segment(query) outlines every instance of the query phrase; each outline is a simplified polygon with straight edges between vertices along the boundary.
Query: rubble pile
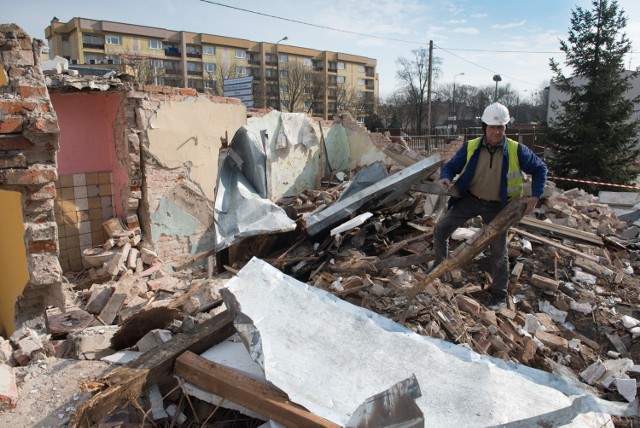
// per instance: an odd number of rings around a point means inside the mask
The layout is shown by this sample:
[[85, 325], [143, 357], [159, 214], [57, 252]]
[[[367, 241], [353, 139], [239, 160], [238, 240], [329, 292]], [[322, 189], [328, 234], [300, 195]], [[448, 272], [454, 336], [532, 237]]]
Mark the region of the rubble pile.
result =
[[[640, 372], [640, 345], [637, 340], [640, 333], [640, 283], [635, 275], [640, 268], [637, 226], [619, 220], [608, 205], [599, 203], [598, 198], [577, 188], [565, 191], [550, 187], [539, 209], [512, 228], [509, 237], [509, 255], [512, 268], [509, 306], [497, 313], [487, 310], [491, 277], [488, 257], [481, 253], [470, 266], [455, 270], [426, 286], [411, 306], [405, 325], [416, 332], [466, 346], [477, 352], [549, 371], [560, 370], [598, 389], [605, 398], [632, 401], [636, 398], [636, 380]], [[371, 216], [357, 227], [316, 240], [306, 240], [269, 261], [291, 275], [392, 319], [398, 320], [405, 305], [407, 292], [421, 282], [433, 265], [432, 236], [435, 215], [423, 216], [427, 202], [424, 194], [412, 192], [404, 200], [371, 212]], [[452, 248], [461, 240], [469, 239], [482, 224], [478, 218], [456, 232], [452, 238]], [[316, 190], [310, 198], [300, 197], [293, 201], [294, 211], [304, 211], [307, 199], [318, 200], [332, 197], [331, 191], [319, 194]], [[356, 211], [353, 216], [367, 211], [368, 206]]]
[[[640, 228], [619, 220], [608, 205], [599, 203], [598, 198], [578, 189], [563, 191], [550, 186], [539, 208], [509, 231], [509, 255], [512, 267], [508, 307], [496, 313], [487, 309], [491, 276], [487, 254], [481, 254], [468, 266], [451, 271], [429, 284], [422, 283], [433, 266], [432, 234], [434, 225], [445, 206], [445, 197], [412, 190], [396, 200], [374, 197], [350, 213], [348, 219], [311, 236], [304, 231], [305, 221], [313, 214], [337, 203], [353, 175], [348, 174], [340, 181], [334, 176], [323, 182], [330, 187], [304, 192], [279, 203], [299, 224], [297, 231], [275, 236], [264, 235], [249, 239], [256, 245], [241, 245], [246, 252], [234, 251], [226, 272], [215, 275], [201, 267], [173, 270], [140, 242], [138, 230], [127, 230], [115, 218], [105, 224], [109, 238], [99, 252], [111, 252], [96, 265], [71, 278], [69, 303], [64, 311], [50, 307], [40, 325], [24, 326], [0, 344], [1, 368], [9, 373], [5, 378], [16, 383], [9, 367], [34, 365], [50, 357], [108, 361], [113, 364], [127, 363], [160, 347], [224, 310], [218, 290], [260, 248], [264, 260], [293, 277], [394, 320], [400, 320], [410, 289], [423, 284], [423, 291], [411, 302], [404, 325], [417, 333], [465, 346], [477, 352], [547, 371], [557, 371], [592, 386], [601, 398], [631, 402], [636, 399], [640, 354], [640, 314], [638, 308], [640, 293], [638, 244]], [[217, 410], [211, 405], [197, 399], [189, 409], [174, 378], [170, 377], [143, 389], [146, 416], [140, 417], [140, 409], [122, 409], [109, 417], [120, 422], [163, 421], [204, 420]], [[483, 225], [475, 218], [452, 236], [452, 248], [469, 239]], [[6, 409], [16, 405], [16, 389], [4, 388], [12, 393], [0, 395], [0, 404]], [[86, 391], [104, 389], [104, 383], [87, 381], [80, 386]]]

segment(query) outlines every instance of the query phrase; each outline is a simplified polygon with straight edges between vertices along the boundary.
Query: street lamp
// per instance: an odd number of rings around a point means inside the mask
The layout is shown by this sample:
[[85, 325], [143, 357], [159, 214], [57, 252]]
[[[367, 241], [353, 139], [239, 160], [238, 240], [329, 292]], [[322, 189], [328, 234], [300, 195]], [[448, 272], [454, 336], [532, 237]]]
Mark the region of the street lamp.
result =
[[499, 74], [495, 74], [493, 77], [493, 81], [495, 81], [496, 82], [495, 87], [494, 102], [498, 101], [497, 100], [498, 94], [498, 82], [500, 82], [502, 80], [500, 75]]
[[281, 111], [281, 97], [280, 76], [280, 69], [279, 62], [280, 62], [278, 50], [278, 44], [282, 41], [288, 40], [288, 36], [285, 36], [279, 40], [275, 43], [276, 61], [277, 83], [277, 92], [278, 110]]
[[456, 90], [456, 77], [464, 74], [466, 73], [462, 72], [455, 75], [454, 74], [453, 81], [453, 86], [452, 105], [452, 114], [455, 118], [457, 115], [455, 102]]

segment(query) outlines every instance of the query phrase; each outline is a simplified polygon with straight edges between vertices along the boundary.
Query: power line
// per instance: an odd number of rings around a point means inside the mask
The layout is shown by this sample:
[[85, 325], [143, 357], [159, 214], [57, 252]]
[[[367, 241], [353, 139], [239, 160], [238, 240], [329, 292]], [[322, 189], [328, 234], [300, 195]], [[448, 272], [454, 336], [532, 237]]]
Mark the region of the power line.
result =
[[494, 74], [499, 74], [513, 80], [528, 84], [528, 85], [537, 86], [536, 84], [522, 80], [512, 76], [506, 75], [478, 64], [474, 62], [455, 54], [448, 49], [443, 48], [434, 44], [434, 48], [439, 49], [461, 60], [480, 68], [490, 72]]
[[[333, 27], [311, 23], [294, 19], [279, 16], [256, 11], [226, 4], [210, 0], [200, 0], [202, 2], [235, 10], [284, 21], [308, 26], [318, 28], [349, 34], [358, 35], [371, 38], [393, 41], [424, 46], [430, 43], [425, 42], [381, 36], [341, 29]], [[563, 53], [560, 51], [555, 52], [539, 51], [505, 50], [483, 49], [457, 48], [449, 48], [449, 50], [458, 51], [471, 51], [478, 52], [501, 53], [518, 53], [541, 54], [552, 54]]]

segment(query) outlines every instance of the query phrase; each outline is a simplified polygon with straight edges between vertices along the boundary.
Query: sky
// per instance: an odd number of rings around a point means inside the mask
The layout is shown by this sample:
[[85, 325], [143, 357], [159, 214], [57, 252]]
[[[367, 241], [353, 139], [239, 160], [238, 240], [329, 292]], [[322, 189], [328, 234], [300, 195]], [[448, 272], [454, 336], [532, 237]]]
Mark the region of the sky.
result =
[[[448, 84], [482, 86], [494, 85], [493, 76], [498, 73], [502, 79], [498, 85], [510, 84], [524, 99], [545, 87], [552, 76], [549, 64], [550, 57], [564, 65], [559, 40], [567, 40], [572, 9], [592, 9], [592, 0], [343, 0], [339, 1], [305, 0], [112, 0], [108, 2], [93, 0], [25, 0], [21, 2], [4, 0], [0, 17], [0, 23], [16, 23], [33, 38], [45, 39], [44, 30], [55, 15], [62, 23], [76, 17], [105, 20], [274, 43], [286, 35], [289, 39], [281, 44], [359, 55], [376, 59], [382, 99], [391, 94], [401, 85], [396, 77], [399, 58], [414, 59], [413, 50], [434, 45], [433, 55], [441, 61], [441, 71], [436, 78], [436, 84]], [[640, 66], [640, 0], [618, 0], [618, 4], [629, 19], [625, 31], [632, 44], [632, 52], [625, 60], [625, 67], [632, 68]]]

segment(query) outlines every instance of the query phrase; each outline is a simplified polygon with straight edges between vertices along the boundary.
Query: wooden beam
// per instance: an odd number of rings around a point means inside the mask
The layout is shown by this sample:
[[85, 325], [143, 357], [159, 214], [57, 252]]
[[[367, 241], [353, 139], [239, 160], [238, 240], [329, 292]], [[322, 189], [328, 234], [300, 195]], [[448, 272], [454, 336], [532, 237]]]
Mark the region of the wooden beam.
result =
[[174, 363], [178, 356], [187, 350], [198, 353], [202, 352], [230, 337], [235, 331], [231, 316], [227, 310], [197, 326], [187, 334], [181, 333], [159, 347], [149, 351], [127, 364], [117, 368], [99, 380], [105, 386], [102, 390], [78, 408], [70, 422], [70, 427], [85, 427], [94, 426], [103, 418], [115, 409], [138, 397], [145, 389], [157, 383], [165, 377], [171, 375]]
[[577, 230], [573, 228], [543, 221], [530, 217], [523, 217], [519, 223], [521, 225], [531, 227], [536, 229], [542, 231], [556, 235], [558, 235], [575, 240], [580, 240], [601, 246], [605, 245], [602, 238], [593, 233]]
[[529, 238], [532, 240], [549, 245], [558, 249], [569, 253], [578, 256], [597, 262], [599, 261], [599, 257], [590, 255], [566, 246], [554, 241], [522, 230], [514, 227], [512, 227], [511, 230], [516, 233]]
[[407, 293], [407, 300], [403, 311], [398, 318], [400, 324], [403, 324], [406, 319], [408, 313], [412, 302], [416, 295], [420, 292], [438, 277], [451, 270], [465, 265], [470, 262], [502, 233], [506, 232], [510, 227], [518, 222], [524, 214], [526, 206], [518, 201], [512, 201], [499, 212], [497, 216], [480, 230], [476, 232], [470, 241], [461, 243], [447, 258], [433, 268], [421, 282], [411, 288]]
[[287, 426], [310, 427], [339, 427], [339, 425], [318, 416], [295, 404], [291, 403], [287, 395], [273, 388], [269, 387], [226, 366], [210, 361], [191, 352], [186, 352], [176, 359], [174, 374], [195, 385], [205, 390], [220, 396], [270, 419]]

